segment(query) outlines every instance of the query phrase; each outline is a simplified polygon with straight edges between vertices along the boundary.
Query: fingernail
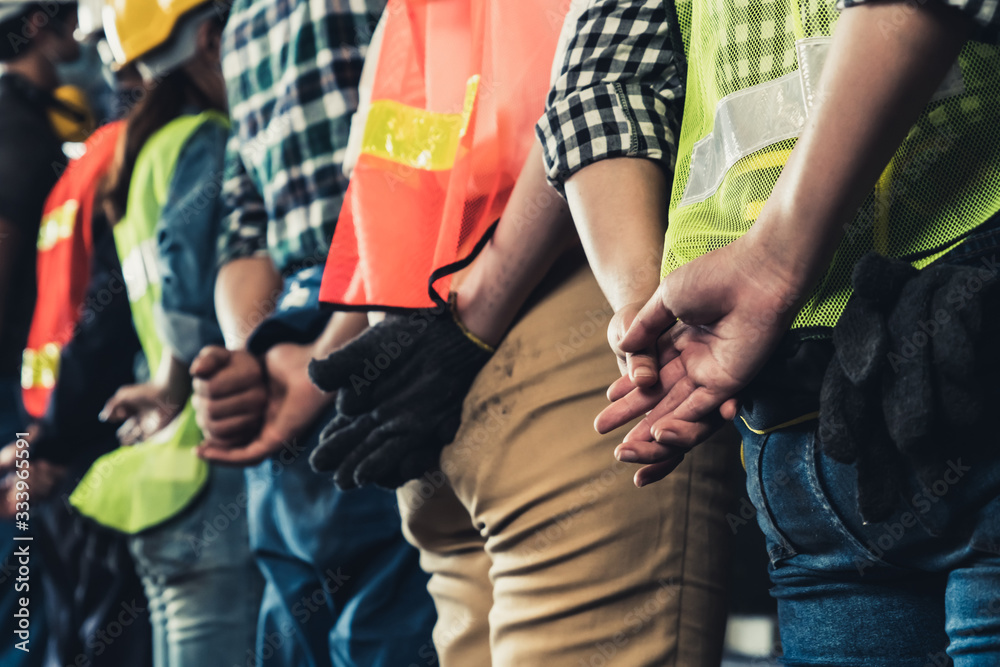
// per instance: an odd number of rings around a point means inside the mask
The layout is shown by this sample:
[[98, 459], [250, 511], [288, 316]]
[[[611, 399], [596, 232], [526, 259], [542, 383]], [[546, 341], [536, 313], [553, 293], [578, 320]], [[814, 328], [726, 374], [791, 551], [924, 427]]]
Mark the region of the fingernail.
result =
[[634, 450], [626, 449], [620, 449], [616, 452], [616, 456], [619, 461], [629, 463], [636, 462], [637, 458], [638, 458], [636, 453]]
[[659, 443], [664, 444], [676, 438], [676, 434], [673, 432], [660, 429], [652, 433], [655, 441]]
[[656, 377], [655, 373], [650, 369], [646, 367], [641, 367], [636, 369], [633, 374], [633, 380], [644, 379], [650, 379]]

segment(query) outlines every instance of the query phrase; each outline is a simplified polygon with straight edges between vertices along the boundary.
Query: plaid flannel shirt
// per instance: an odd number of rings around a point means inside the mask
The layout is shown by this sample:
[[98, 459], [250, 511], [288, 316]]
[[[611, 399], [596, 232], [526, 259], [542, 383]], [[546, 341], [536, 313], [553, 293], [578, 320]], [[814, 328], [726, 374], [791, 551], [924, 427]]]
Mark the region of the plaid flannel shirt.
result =
[[219, 242], [219, 264], [241, 257], [270, 255], [278, 269], [286, 275], [306, 265], [324, 263], [348, 183], [341, 170], [351, 118], [358, 105], [357, 89], [367, 45], [378, 19], [365, 0], [235, 0], [223, 37], [223, 62], [233, 127], [228, 148], [223, 193], [225, 215]]
[[544, 148], [548, 179], [560, 192], [566, 179], [589, 164], [612, 157], [642, 157], [659, 161], [671, 172], [677, 156], [676, 139], [683, 107], [684, 88], [682, 50], [675, 47], [672, 5], [664, 0], [592, 0], [577, 20], [568, 20], [563, 30], [574, 32], [567, 44], [561, 70], [548, 97], [545, 114], [538, 123], [537, 132]]

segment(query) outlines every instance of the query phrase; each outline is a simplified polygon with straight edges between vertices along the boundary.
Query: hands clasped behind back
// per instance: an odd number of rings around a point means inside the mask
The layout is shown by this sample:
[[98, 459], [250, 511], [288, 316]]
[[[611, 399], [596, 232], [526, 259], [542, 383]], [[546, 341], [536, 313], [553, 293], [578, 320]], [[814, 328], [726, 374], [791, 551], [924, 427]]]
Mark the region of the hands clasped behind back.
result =
[[614, 402], [599, 415], [594, 425], [604, 434], [640, 416], [646, 415], [615, 451], [621, 461], [648, 464], [635, 474], [638, 487], [659, 480], [675, 468], [689, 449], [704, 441], [727, 420], [735, 418], [738, 407], [737, 393], [756, 375], [794, 318], [801, 288], [771, 270], [750, 234], [696, 259], [667, 275], [649, 302], [639, 311], [619, 344], [622, 351], [632, 354], [656, 348], [658, 382], [642, 387], [628, 374], [612, 385], [607, 396]]
[[336, 485], [345, 489], [371, 484], [393, 489], [437, 466], [442, 448], [453, 441], [460, 423], [464, 398], [476, 376], [493, 354], [491, 349], [469, 337], [449, 310], [443, 306], [406, 315], [391, 315], [325, 359], [311, 362], [310, 374], [317, 386], [327, 391], [338, 391], [338, 415], [324, 430], [310, 461], [316, 472], [333, 472]]

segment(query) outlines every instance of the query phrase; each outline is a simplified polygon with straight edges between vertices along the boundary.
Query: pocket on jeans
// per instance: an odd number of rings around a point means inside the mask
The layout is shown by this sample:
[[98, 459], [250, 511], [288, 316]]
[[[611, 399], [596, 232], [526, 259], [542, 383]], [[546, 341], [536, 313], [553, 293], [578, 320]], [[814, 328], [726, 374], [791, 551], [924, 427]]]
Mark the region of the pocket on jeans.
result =
[[868, 565], [882, 562], [862, 542], [856, 529], [851, 527], [849, 507], [838, 507], [837, 497], [853, 498], [855, 493], [849, 474], [832, 481], [839, 485], [831, 496], [820, 481], [816, 459], [818, 455], [813, 432], [807, 428], [796, 428], [767, 434], [762, 445], [747, 462], [752, 468], [756, 497], [751, 496], [758, 510], [758, 518], [767, 539], [769, 556], [774, 566], [793, 557], [803, 566], [832, 570], [849, 570], [857, 568], [860, 561]]
[[782, 561], [795, 555], [796, 551], [789, 541], [779, 530], [767, 502], [761, 468], [762, 458], [771, 434], [758, 434], [741, 430], [743, 436], [743, 448], [744, 460], [747, 476], [747, 491], [751, 502], [756, 510], [757, 520], [764, 536], [769, 559], [773, 567]]

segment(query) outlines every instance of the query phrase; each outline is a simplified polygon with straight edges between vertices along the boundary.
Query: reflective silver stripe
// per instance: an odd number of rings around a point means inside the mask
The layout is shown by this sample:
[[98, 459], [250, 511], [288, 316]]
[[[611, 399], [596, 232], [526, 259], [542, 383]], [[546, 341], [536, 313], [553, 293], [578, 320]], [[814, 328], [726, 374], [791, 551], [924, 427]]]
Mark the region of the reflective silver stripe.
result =
[[141, 299], [146, 293], [150, 285], [159, 285], [161, 281], [158, 265], [158, 252], [154, 238], [150, 238], [143, 241], [133, 248], [122, 262], [122, 274], [126, 284], [126, 289], [130, 302], [134, 303]]
[[716, 108], [713, 131], [694, 145], [687, 185], [678, 206], [684, 206], [706, 200], [718, 190], [730, 168], [742, 158], [776, 142], [798, 136], [807, 119], [799, 73], [797, 70], [780, 78], [733, 93], [720, 100]]
[[[701, 202], [715, 194], [730, 169], [740, 160], [768, 146], [800, 135], [810, 111], [818, 102], [818, 87], [821, 73], [829, 52], [832, 37], [812, 37], [795, 41], [799, 69], [779, 78], [735, 92], [721, 99], [716, 106], [713, 131], [693, 145], [688, 181], [677, 207]], [[957, 62], [931, 101], [935, 101], [965, 92], [961, 71]]]

